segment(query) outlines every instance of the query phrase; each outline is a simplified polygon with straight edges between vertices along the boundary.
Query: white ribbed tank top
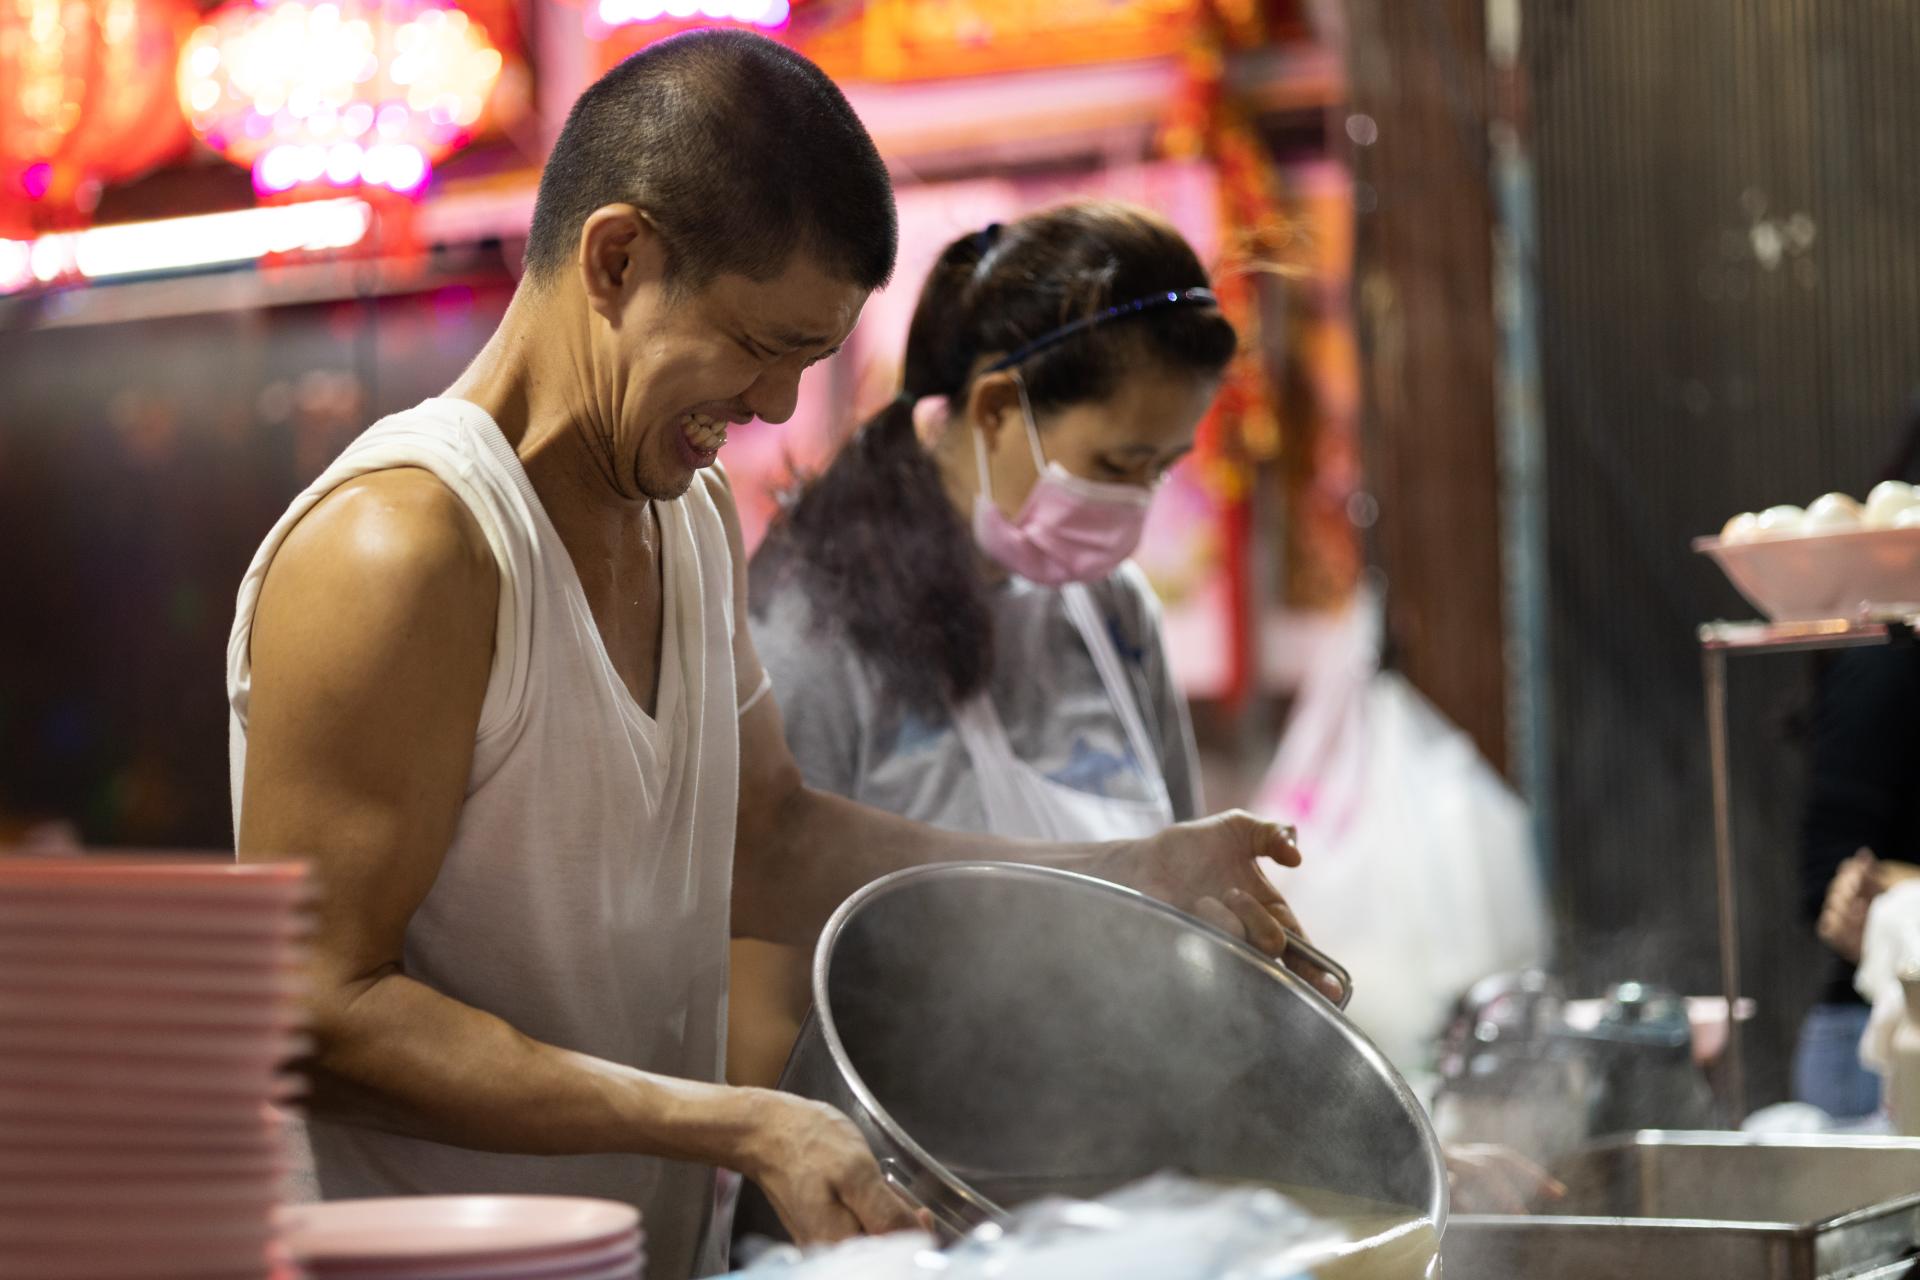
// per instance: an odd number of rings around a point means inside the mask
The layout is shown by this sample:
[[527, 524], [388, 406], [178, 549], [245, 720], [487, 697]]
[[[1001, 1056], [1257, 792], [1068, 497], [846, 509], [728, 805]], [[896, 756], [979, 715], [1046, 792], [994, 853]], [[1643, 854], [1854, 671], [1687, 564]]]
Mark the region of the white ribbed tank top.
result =
[[[739, 769], [731, 551], [704, 472], [681, 500], [658, 504], [664, 569], [663, 636], [656, 714], [649, 717], [632, 699], [609, 658], [571, 561], [512, 448], [483, 409], [442, 397], [376, 422], [301, 494], [267, 537], [242, 582], [228, 656], [232, 800], [237, 831], [246, 761], [250, 629], [265, 571], [290, 529], [329, 492], [365, 472], [409, 466], [431, 471], [463, 501], [485, 534], [501, 574], [494, 654], [462, 816], [437, 880], [407, 929], [403, 961], [408, 974], [545, 1042], [647, 1070], [706, 1082], [723, 1079], [730, 891]], [[724, 1259], [720, 1241], [699, 1247], [714, 1197], [708, 1168], [635, 1156], [538, 1157], [477, 1152], [318, 1120], [308, 1125], [320, 1193], [327, 1198], [434, 1193], [501, 1192], [594, 1195], [632, 1203], [642, 1210], [651, 1277], [662, 1280], [712, 1272]]]

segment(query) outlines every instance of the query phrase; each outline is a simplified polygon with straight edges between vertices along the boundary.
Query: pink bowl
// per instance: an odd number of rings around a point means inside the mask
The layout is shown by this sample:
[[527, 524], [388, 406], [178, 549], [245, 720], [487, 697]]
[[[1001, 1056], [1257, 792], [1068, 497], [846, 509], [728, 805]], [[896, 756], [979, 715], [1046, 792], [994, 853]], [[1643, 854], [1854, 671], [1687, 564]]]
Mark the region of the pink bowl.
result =
[[1714, 558], [1738, 591], [1770, 620], [1781, 622], [1907, 616], [1920, 611], [1920, 527], [1821, 534], [1727, 544], [1718, 538], [1696, 538], [1693, 549]]

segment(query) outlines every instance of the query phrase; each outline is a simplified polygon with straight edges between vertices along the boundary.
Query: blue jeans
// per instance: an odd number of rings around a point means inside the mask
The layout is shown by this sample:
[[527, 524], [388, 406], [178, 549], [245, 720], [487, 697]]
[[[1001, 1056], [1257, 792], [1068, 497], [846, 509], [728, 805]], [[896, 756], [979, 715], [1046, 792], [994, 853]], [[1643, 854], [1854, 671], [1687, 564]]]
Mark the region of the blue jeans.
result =
[[1836, 1119], [1853, 1119], [1876, 1113], [1881, 1103], [1881, 1078], [1860, 1065], [1858, 1047], [1869, 1018], [1868, 1007], [1858, 1004], [1823, 1003], [1811, 1007], [1801, 1026], [1793, 1067], [1793, 1090], [1796, 1100], [1816, 1105]]

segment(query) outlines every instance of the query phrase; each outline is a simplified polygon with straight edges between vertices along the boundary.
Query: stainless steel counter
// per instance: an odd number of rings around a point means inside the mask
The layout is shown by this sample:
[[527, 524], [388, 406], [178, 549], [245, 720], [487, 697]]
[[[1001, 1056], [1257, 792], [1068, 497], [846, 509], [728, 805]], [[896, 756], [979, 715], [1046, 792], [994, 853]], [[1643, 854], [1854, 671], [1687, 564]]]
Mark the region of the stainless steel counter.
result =
[[1443, 1247], [1447, 1275], [1463, 1280], [1694, 1280], [1703, 1277], [1761, 1280], [1855, 1280], [1906, 1275], [1920, 1242], [1920, 1140], [1864, 1137], [1773, 1138], [1735, 1134], [1650, 1131], [1593, 1144], [1556, 1169], [1569, 1191], [1551, 1214], [1529, 1217], [1459, 1216], [1451, 1220]]

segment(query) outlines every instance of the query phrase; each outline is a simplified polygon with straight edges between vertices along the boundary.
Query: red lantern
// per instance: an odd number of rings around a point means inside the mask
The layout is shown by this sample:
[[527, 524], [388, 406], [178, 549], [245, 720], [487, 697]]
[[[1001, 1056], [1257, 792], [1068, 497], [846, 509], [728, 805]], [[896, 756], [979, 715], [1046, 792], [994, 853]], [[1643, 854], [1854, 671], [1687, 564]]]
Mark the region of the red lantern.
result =
[[172, 101], [172, 69], [194, 13], [185, 0], [0, 0], [0, 85], [10, 86], [0, 97], [0, 223], [19, 235], [79, 222], [97, 201], [99, 185], [138, 175], [175, 154], [188, 140], [185, 124]]
[[215, 13], [188, 41], [179, 61], [178, 95], [194, 131], [229, 160], [252, 169], [255, 187], [262, 195], [341, 187], [383, 188], [413, 196], [425, 187], [432, 165], [469, 141], [480, 129], [503, 59], [479, 24], [447, 0], [235, 0]]

